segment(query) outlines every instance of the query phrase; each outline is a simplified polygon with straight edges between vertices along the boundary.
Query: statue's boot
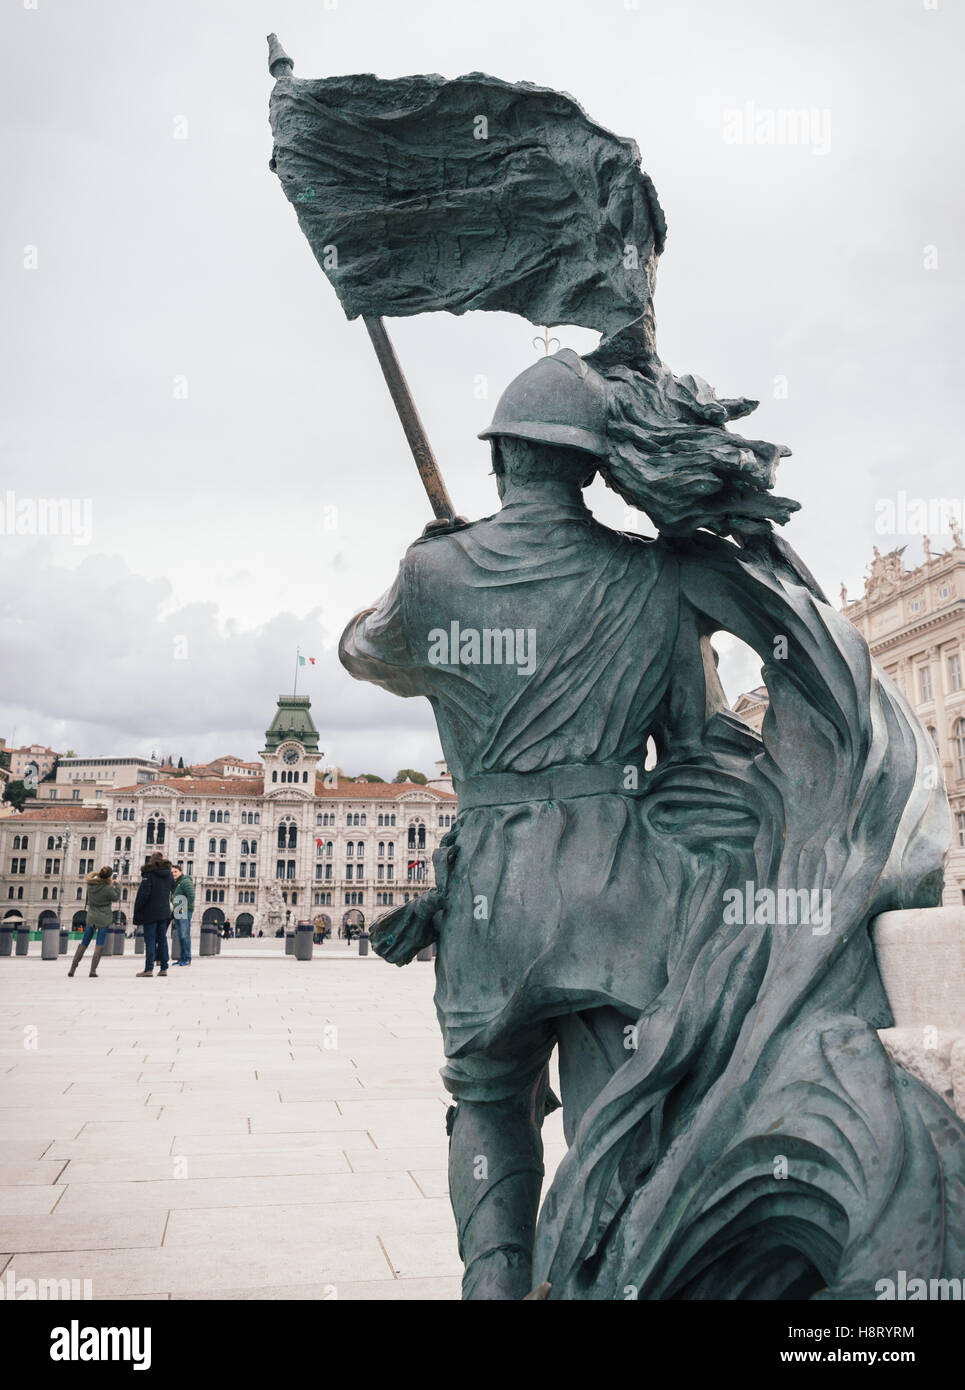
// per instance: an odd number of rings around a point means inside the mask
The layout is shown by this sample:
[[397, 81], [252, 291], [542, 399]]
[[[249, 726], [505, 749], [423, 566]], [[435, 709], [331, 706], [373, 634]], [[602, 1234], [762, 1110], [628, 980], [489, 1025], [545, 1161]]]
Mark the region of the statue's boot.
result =
[[497, 1102], [460, 1101], [452, 1113], [449, 1165], [450, 1196], [457, 1225], [460, 1254], [464, 1263], [463, 1300], [523, 1300], [532, 1288], [533, 1244], [543, 1176], [541, 1126], [546, 1097], [543, 1077], [537, 1087]]
[[82, 941], [78, 946], [74, 954], [68, 973], [68, 977], [73, 977], [86, 949], [86, 944]]

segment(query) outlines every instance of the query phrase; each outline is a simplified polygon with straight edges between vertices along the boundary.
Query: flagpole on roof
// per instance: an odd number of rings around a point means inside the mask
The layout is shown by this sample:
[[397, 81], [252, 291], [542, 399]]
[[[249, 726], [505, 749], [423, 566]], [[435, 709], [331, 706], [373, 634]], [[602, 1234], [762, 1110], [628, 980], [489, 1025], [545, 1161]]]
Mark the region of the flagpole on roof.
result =
[[294, 679], [293, 686], [293, 698], [297, 697], [297, 680], [300, 661], [300, 647], [296, 645], [296, 658]]
[[[455, 509], [442, 476], [407, 382], [382, 318], [362, 315], [364, 322], [422, 482], [437, 520], [452, 521], [455, 517]], [[268, 35], [269, 52], [268, 59], [269, 72], [276, 81], [293, 77], [293, 61], [280, 44], [276, 34]]]

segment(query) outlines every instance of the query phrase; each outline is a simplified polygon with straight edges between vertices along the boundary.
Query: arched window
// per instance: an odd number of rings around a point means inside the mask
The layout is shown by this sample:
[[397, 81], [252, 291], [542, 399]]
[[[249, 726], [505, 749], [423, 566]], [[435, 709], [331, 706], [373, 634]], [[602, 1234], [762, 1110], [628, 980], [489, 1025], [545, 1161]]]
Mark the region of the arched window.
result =
[[[115, 837], [114, 848], [115, 852], [120, 852], [122, 845], [122, 841], [120, 836]], [[17, 847], [15, 843], [15, 848]]]
[[51, 851], [54, 847], [54, 836], [48, 836], [47, 843], [47, 849]]
[[354, 853], [354, 842], [348, 840], [346, 848], [346, 853], [347, 857], [353, 857]]
[[272, 782], [277, 784], [278, 778], [278, 774], [277, 770], [272, 770]]
[[[182, 854], [185, 850], [185, 837], [179, 837], [178, 842], [178, 852]], [[117, 847], [119, 848], [119, 844]]]
[[209, 823], [215, 823], [215, 811], [211, 810], [209, 813]]
[[308, 780], [308, 771], [304, 770], [302, 774], [302, 782], [307, 784]]
[[210, 837], [208, 849], [210, 854], [215, 853], [216, 849], [216, 840]]
[[227, 853], [227, 839], [222, 838], [219, 843], [219, 854], [224, 855]]
[[249, 852], [249, 843], [247, 839], [243, 839], [241, 843], [241, 852], [242, 856], [247, 856]]
[[229, 823], [230, 819], [230, 812], [226, 810], [224, 813], [224, 822], [225, 824]]
[[188, 852], [193, 854], [195, 850], [195, 838], [189, 838], [188, 843]]
[[223, 813], [219, 810], [216, 815], [216, 823], [223, 823]]
[[965, 719], [959, 718], [955, 724], [953, 734], [957, 767], [957, 775], [959, 779], [965, 779]]
[[163, 844], [165, 840], [165, 822], [163, 817], [159, 817], [157, 825], [157, 844]]
[[[124, 850], [129, 852], [132, 847], [132, 837], [126, 836], [124, 839]], [[91, 844], [91, 848], [93, 848], [93, 841]]]
[[383, 840], [378, 843], [378, 857], [384, 857], [385, 853], [385, 844]]
[[359, 841], [361, 842], [357, 842], [356, 851], [357, 857], [363, 857], [364, 851], [364, 842]]

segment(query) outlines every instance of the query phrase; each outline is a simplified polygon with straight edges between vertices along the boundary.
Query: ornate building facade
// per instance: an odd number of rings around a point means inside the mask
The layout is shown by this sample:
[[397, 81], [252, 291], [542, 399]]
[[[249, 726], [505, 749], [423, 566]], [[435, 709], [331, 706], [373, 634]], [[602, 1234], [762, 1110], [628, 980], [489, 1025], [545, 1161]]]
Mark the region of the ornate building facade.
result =
[[355, 782], [324, 766], [308, 697], [281, 696], [261, 754], [262, 777], [173, 777], [102, 790], [102, 807], [36, 806], [0, 822], [0, 916], [21, 916], [35, 925], [48, 913], [80, 919], [83, 909], [85, 874], [104, 863], [113, 863], [123, 895], [117, 908], [128, 922], [144, 859], [156, 849], [181, 866], [196, 882], [195, 921], [228, 922], [245, 933], [269, 932], [269, 924], [312, 920], [335, 930], [359, 930], [387, 908], [411, 899], [434, 885], [431, 854], [456, 818], [456, 799], [446, 772], [429, 784]]
[[[939, 750], [953, 821], [953, 837], [946, 869], [944, 903], [948, 906], [965, 904], [965, 551], [960, 530], [953, 530], [951, 549], [935, 554], [926, 538], [923, 561], [919, 566], [906, 570], [901, 547], [882, 555], [876, 547], [862, 596], [850, 601], [842, 585], [841, 610], [866, 638], [872, 654], [917, 713]], [[738, 697], [733, 709], [759, 731], [767, 706], [767, 689], [759, 687]]]

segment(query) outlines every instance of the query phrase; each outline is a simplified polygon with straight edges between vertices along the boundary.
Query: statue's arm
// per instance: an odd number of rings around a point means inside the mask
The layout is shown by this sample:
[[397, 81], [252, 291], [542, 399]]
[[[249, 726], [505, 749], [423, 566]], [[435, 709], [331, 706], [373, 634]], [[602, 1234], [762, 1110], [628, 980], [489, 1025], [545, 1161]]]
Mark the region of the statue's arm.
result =
[[666, 688], [651, 731], [659, 759], [686, 758], [700, 751], [707, 722], [717, 710], [728, 708], [727, 701], [717, 673], [716, 656], [710, 642], [713, 627], [681, 592], [679, 596], [677, 633], [668, 669]]
[[414, 660], [406, 634], [405, 602], [408, 560], [406, 556], [392, 586], [375, 605], [356, 614], [346, 626], [339, 643], [339, 659], [354, 678], [377, 684], [393, 693], [406, 696], [424, 693], [419, 676], [420, 665]]

